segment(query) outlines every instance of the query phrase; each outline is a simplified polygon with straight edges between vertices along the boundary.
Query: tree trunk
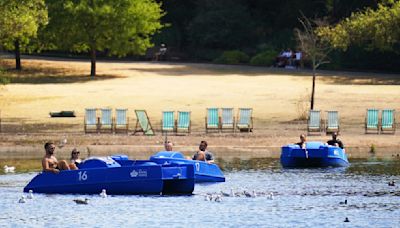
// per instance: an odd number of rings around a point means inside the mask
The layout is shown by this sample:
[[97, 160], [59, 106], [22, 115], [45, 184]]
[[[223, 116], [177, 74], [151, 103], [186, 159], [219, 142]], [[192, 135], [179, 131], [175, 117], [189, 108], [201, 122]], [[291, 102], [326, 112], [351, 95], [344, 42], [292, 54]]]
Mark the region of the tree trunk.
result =
[[314, 67], [313, 69], [313, 73], [312, 86], [311, 101], [311, 110], [315, 109], [314, 108], [314, 100], [315, 86], [316, 72]]
[[14, 44], [15, 50], [15, 54], [16, 66], [16, 70], [20, 70], [22, 69], [21, 66], [20, 48], [20, 44], [18, 39], [16, 40], [15, 40]]
[[91, 57], [91, 79], [94, 79], [94, 77], [96, 74], [96, 51], [93, 47], [91, 50], [91, 55], [90, 53]]

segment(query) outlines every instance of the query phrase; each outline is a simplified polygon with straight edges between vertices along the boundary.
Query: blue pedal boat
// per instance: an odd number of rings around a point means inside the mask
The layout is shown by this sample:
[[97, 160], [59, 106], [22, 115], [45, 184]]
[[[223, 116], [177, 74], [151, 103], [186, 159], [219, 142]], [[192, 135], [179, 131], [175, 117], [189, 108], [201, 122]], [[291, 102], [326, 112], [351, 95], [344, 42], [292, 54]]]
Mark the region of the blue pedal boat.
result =
[[158, 164], [171, 165], [190, 165], [194, 166], [195, 178], [195, 182], [199, 183], [202, 182], [225, 182], [225, 178], [224, 175], [220, 169], [216, 164], [210, 164], [206, 162], [202, 161], [193, 160], [185, 159], [182, 153], [178, 152], [165, 151], [161, 151], [150, 157], [150, 161], [154, 162]]
[[339, 147], [332, 146], [326, 145], [320, 142], [306, 142], [306, 149], [299, 148], [299, 145], [294, 144], [290, 144], [282, 147], [280, 160], [283, 167], [299, 168], [314, 167], [345, 167], [349, 165], [349, 163], [345, 151]]
[[191, 164], [161, 164], [149, 161], [131, 160], [125, 155], [117, 155], [119, 156], [89, 158], [79, 165], [79, 170], [72, 170], [62, 171], [58, 174], [54, 174], [49, 172], [42, 172], [33, 178], [24, 189], [24, 192], [32, 191], [38, 193], [56, 193], [99, 194], [104, 188], [108, 194], [120, 195], [121, 194], [190, 194], [194, 191], [195, 178], [194, 171], [195, 167]]

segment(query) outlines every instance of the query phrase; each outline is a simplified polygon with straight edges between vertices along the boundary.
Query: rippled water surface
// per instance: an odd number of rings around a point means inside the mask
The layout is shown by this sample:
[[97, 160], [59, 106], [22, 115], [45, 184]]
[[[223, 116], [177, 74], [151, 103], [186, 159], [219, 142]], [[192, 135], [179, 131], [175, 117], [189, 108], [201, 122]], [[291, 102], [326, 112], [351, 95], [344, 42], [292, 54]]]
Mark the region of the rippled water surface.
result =
[[[0, 175], [0, 227], [70, 227], [79, 225], [85, 227], [130, 227], [134, 226], [157, 227], [248, 227], [252, 226], [273, 227], [400, 227], [400, 163], [395, 161], [389, 162], [353, 161], [351, 167], [346, 169], [282, 169], [278, 161], [260, 160], [256, 161], [239, 161], [221, 164], [225, 168], [226, 182], [215, 184], [197, 184], [193, 196], [110, 196], [104, 199], [96, 195], [57, 195], [35, 194], [34, 199], [22, 204], [17, 201], [23, 195], [22, 189], [37, 173], [23, 173]], [[204, 196], [208, 193], [216, 195], [223, 191], [229, 193], [232, 188], [234, 192], [253, 191], [258, 192], [258, 197], [247, 197], [242, 194], [237, 197], [223, 197], [222, 202], [206, 201]], [[89, 198], [89, 205], [77, 205], [72, 201], [78, 198]], [[396, 181], [396, 186], [388, 186], [388, 181]], [[347, 216], [350, 222], [343, 222]], [[273, 192], [273, 199], [269, 196]], [[346, 200], [347, 204], [340, 203]]]

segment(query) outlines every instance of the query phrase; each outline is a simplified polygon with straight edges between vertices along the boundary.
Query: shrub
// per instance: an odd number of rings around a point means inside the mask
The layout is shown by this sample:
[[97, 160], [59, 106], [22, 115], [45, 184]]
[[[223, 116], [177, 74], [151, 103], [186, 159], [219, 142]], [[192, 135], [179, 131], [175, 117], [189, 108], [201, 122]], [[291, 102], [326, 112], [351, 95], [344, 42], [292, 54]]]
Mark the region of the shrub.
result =
[[0, 85], [5, 85], [10, 83], [10, 79], [9, 78], [5, 76], [4, 71], [0, 66]]
[[267, 50], [265, 51], [260, 53], [251, 58], [250, 63], [252, 65], [270, 66], [274, 64], [275, 60], [278, 55], [278, 52], [274, 50]]
[[223, 52], [221, 56], [214, 60], [215, 63], [226, 64], [232, 64], [247, 63], [249, 60], [249, 56], [243, 52], [236, 50], [232, 50], [234, 51], [227, 51]]

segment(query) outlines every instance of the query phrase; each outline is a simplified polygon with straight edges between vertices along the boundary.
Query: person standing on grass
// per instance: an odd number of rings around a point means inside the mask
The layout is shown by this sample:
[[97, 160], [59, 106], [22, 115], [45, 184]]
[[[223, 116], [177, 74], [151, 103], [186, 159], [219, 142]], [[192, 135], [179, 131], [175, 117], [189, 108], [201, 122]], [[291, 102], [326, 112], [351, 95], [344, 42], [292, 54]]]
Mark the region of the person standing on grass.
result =
[[51, 142], [47, 142], [44, 146], [45, 151], [45, 155], [42, 160], [42, 163], [43, 171], [48, 172], [52, 172], [56, 174], [57, 174], [61, 171], [59, 170], [70, 170], [68, 163], [64, 160], [58, 162], [57, 158], [54, 155], [55, 148], [55, 144]]

